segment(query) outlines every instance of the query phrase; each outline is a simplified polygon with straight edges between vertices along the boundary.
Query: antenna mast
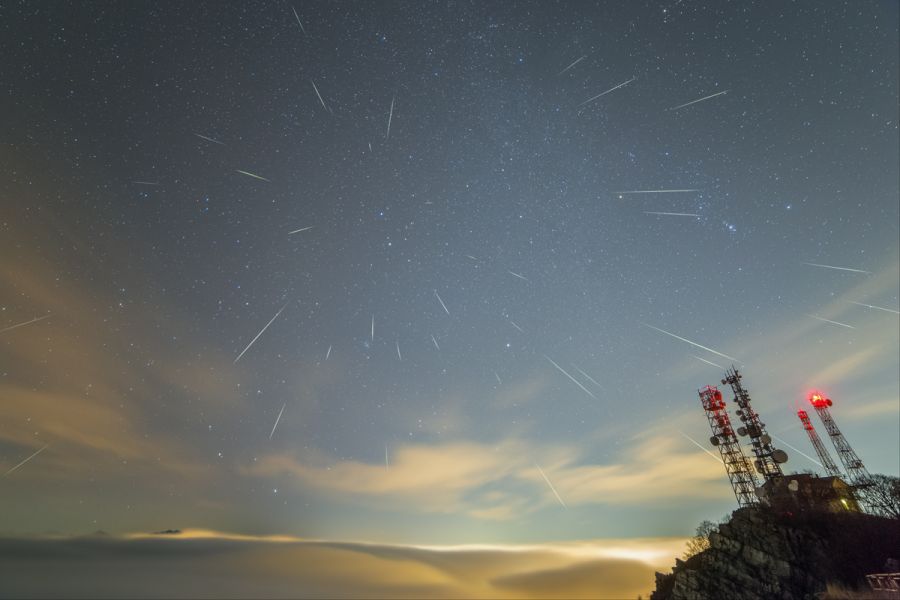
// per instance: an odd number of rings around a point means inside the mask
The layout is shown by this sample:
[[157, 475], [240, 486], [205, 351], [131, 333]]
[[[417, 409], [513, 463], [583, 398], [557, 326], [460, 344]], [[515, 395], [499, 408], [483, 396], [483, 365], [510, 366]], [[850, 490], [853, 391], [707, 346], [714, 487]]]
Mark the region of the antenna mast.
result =
[[738, 434], [742, 436], [747, 435], [750, 439], [753, 451], [756, 458], [754, 465], [766, 481], [783, 477], [780, 465], [788, 460], [786, 452], [773, 448], [771, 437], [766, 433], [765, 426], [759, 419], [759, 415], [752, 410], [749, 393], [743, 388], [740, 382], [742, 376], [735, 367], [726, 369], [726, 378], [722, 380], [722, 384], [729, 384], [735, 395], [734, 401], [740, 408], [736, 412], [744, 425], [738, 429]]
[[797, 414], [800, 419], [819, 458], [828, 475], [832, 477], [840, 477], [841, 473], [838, 467], [831, 457], [810, 421], [807, 411], [799, 410]]
[[725, 403], [721, 393], [716, 387], [707, 386], [699, 390], [699, 396], [703, 407], [706, 412], [713, 436], [709, 439], [711, 443], [718, 448], [728, 476], [740, 508], [757, 504], [757, 499], [755, 494], [756, 480], [749, 463], [731, 426]]
[[838, 456], [843, 465], [857, 497], [870, 513], [880, 513], [882, 507], [878, 505], [870, 490], [873, 484], [871, 476], [861, 460], [844, 437], [834, 421], [828, 409], [833, 403], [831, 399], [825, 397], [817, 392], [810, 395], [809, 400], [819, 416], [836, 449]]

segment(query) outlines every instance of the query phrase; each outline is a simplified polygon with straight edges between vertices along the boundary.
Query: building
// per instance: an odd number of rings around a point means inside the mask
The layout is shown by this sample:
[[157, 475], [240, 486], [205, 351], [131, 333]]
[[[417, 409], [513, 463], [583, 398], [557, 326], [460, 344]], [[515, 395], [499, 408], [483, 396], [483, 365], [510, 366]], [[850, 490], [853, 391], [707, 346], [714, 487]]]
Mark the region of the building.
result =
[[855, 498], [851, 487], [838, 476], [821, 477], [811, 474], [791, 474], [780, 478], [767, 480], [756, 491], [757, 495], [762, 503], [782, 512], [806, 512], [810, 511], [839, 513], [844, 512], [861, 512], [861, 508]]

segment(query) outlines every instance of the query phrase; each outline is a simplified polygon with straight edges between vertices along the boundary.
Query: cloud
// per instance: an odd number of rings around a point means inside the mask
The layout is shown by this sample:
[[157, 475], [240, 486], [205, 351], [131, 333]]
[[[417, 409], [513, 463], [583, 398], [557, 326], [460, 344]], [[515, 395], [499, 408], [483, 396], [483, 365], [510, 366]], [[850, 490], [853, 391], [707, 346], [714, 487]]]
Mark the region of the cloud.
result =
[[[291, 476], [297, 486], [311, 488], [341, 496], [348, 495], [361, 499], [383, 499], [386, 506], [413, 505], [426, 512], [463, 513], [474, 507], [464, 497], [489, 483], [509, 477], [524, 466], [523, 462], [528, 454], [528, 446], [521, 441], [509, 440], [493, 446], [471, 442], [446, 443], [431, 445], [407, 445], [396, 448], [390, 458], [390, 466], [346, 460], [338, 461], [308, 453], [301, 457], [288, 454], [276, 454], [262, 457], [251, 466], [244, 469], [245, 473], [261, 476]], [[478, 510], [485, 510], [485, 506], [474, 506]]]
[[[0, 539], [0, 576], [5, 592], [13, 597], [108, 598], [175, 598], [198, 597], [243, 598], [435, 597], [440, 598], [622, 598], [645, 594], [652, 588], [654, 570], [667, 568], [684, 543], [679, 539], [599, 540], [581, 543], [522, 546], [425, 547], [258, 537], [187, 531], [181, 536], [167, 536]], [[619, 547], [644, 550], [644, 554], [665, 557], [651, 562], [617, 554]]]
[[654, 430], [639, 437], [625, 450], [622, 462], [605, 465], [567, 465], [556, 468], [544, 469], [565, 501], [570, 504], [608, 503], [613, 504], [653, 504], [677, 499], [694, 499], [727, 498], [731, 494], [722, 465], [703, 452], [685, 445], [684, 441], [662, 430]]
[[862, 420], [872, 418], [882, 418], [886, 416], [893, 416], [895, 423], [897, 417], [900, 412], [900, 404], [896, 398], [873, 402], [862, 405], [849, 407], [842, 410], [842, 418], [847, 418], [851, 420]]
[[[10, 232], [0, 245], [10, 252], [0, 252], [0, 293], [16, 300], [4, 306], [3, 320], [23, 321], [35, 316], [50, 315], [46, 320], [0, 334], [0, 354], [5, 372], [0, 384], [0, 440], [2, 465], [7, 469], [47, 443], [47, 450], [12, 475], [17, 479], [46, 484], [54, 479], [103, 481], [105, 485], [124, 479], [131, 490], [136, 479], [186, 490], [210, 483], [209, 465], [201, 459], [194, 442], [182, 434], [202, 414], [207, 420], [221, 414], [234, 418], [245, 408], [230, 357], [209, 349], [206, 341], [180, 335], [191, 327], [154, 294], [153, 286], [138, 278], [148, 290], [146, 295], [124, 282], [130, 280], [123, 275], [115, 286], [103, 277], [118, 278], [105, 271], [90, 281], [75, 279], [61, 266], [70, 255], [87, 260], [97, 245], [74, 237], [63, 222], [54, 231], [69, 256], [52, 258], [18, 250], [29, 245]], [[111, 252], [107, 258], [128, 273], [127, 258]], [[156, 310], [146, 310], [151, 301]]]
[[593, 599], [602, 597], [613, 598], [626, 598], [635, 597], [648, 589], [636, 588], [635, 582], [646, 580], [648, 566], [635, 561], [617, 560], [598, 560], [584, 562], [559, 568], [500, 576], [492, 580], [492, 584], [497, 588], [511, 591], [522, 598], [551, 598], [556, 597]]
[[657, 430], [635, 437], [616, 462], [600, 464], [585, 461], [583, 451], [574, 446], [546, 444], [513, 438], [493, 443], [460, 442], [429, 445], [407, 445], [396, 448], [389, 466], [346, 460], [334, 460], [324, 455], [308, 453], [301, 456], [286, 453], [267, 455], [242, 471], [247, 474], [268, 477], [288, 476], [301, 489], [313, 489], [336, 498], [376, 505], [382, 509], [463, 514], [482, 519], [512, 519], [558, 502], [534, 462], [538, 456], [546, 474], [568, 505], [611, 504], [654, 504], [677, 498], [727, 498], [730, 494], [721, 464], [665, 431]]

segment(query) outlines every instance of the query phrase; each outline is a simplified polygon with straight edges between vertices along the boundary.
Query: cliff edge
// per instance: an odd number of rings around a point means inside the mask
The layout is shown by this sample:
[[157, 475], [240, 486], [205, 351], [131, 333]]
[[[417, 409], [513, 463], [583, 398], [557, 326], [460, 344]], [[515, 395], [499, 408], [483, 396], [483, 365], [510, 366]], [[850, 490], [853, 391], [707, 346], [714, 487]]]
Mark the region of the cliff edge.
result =
[[[885, 572], [886, 560], [900, 558], [900, 520], [855, 513], [777, 513], [770, 509], [753, 507], [736, 510], [730, 520], [709, 536], [710, 548], [684, 561], [677, 559], [672, 574], [656, 573], [656, 589], [651, 596], [651, 600], [715, 600], [726, 598], [737, 600], [809, 600], [821, 598], [831, 588], [867, 590], [866, 574]], [[870, 591], [868, 597], [879, 597]]]

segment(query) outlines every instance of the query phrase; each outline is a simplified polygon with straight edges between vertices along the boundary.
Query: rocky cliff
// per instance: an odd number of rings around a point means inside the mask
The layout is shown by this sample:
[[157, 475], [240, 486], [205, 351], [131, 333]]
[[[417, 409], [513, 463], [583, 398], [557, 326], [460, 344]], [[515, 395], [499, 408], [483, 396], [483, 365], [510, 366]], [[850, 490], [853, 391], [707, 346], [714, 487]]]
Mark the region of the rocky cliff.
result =
[[730, 521], [721, 525], [718, 532], [710, 535], [710, 548], [684, 561], [678, 560], [671, 574], [657, 574], [656, 590], [650, 597], [654, 600], [717, 600], [725, 598], [739, 600], [795, 600], [820, 598], [830, 585], [848, 589], [866, 589], [865, 574], [883, 572], [887, 559], [900, 556], [900, 521], [855, 513], [835, 513], [781, 514], [763, 508], [744, 508], [735, 512]]

